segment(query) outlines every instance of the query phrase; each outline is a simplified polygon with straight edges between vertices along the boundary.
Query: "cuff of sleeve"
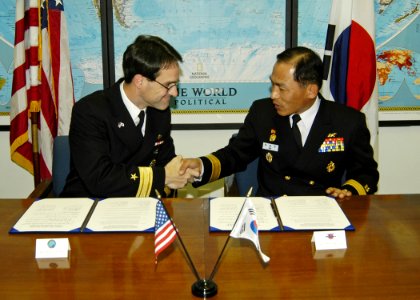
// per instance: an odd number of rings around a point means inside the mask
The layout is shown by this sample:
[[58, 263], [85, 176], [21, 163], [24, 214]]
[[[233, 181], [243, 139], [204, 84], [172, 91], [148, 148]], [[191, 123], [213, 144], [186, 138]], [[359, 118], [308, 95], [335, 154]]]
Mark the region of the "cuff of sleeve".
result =
[[201, 172], [199, 176], [199, 177], [194, 178], [194, 182], [201, 182], [203, 178], [204, 170], [204, 165], [202, 159], [200, 159], [201, 167]]
[[363, 195], [367, 195], [367, 192], [365, 188], [357, 181], [353, 179], [350, 179], [345, 182], [342, 187], [347, 189], [349, 190], [354, 194]]
[[156, 166], [152, 168], [153, 172], [153, 182], [152, 186], [151, 195], [158, 196], [156, 195], [155, 194], [155, 189], [158, 190], [162, 197], [165, 197], [165, 195], [169, 195], [167, 192], [169, 188], [167, 190], [165, 187], [165, 171], [164, 167], [156, 167]]
[[215, 156], [212, 154], [209, 155], [201, 157], [200, 158], [202, 165], [202, 172], [201, 177], [199, 181], [194, 181], [192, 185], [195, 187], [198, 187], [208, 183], [216, 180], [219, 179], [221, 169], [221, 165], [219, 159]]
[[214, 181], [220, 178], [221, 169], [221, 165], [220, 161], [215, 155], [211, 154], [209, 155], [206, 156], [206, 157], [210, 162], [212, 167], [211, 170], [210, 182]]
[[153, 182], [153, 171], [151, 167], [139, 167], [139, 177], [140, 177], [138, 189], [136, 196], [137, 197], [148, 197], [150, 194], [152, 188]]

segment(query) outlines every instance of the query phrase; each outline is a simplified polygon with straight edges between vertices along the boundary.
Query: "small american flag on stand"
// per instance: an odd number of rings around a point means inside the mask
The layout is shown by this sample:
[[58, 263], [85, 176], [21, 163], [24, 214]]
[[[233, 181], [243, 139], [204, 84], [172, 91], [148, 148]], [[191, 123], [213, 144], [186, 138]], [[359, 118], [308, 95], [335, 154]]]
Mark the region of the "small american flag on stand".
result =
[[164, 250], [175, 240], [176, 236], [176, 231], [165, 210], [161, 201], [158, 201], [156, 205], [155, 233], [155, 262], [157, 265], [157, 259], [159, 254]]

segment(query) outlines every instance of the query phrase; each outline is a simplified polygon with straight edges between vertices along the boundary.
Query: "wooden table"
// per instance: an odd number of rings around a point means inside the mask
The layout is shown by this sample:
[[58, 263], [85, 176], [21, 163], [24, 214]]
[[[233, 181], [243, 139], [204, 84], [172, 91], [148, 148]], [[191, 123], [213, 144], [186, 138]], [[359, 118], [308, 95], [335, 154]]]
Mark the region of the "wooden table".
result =
[[[267, 266], [262, 263], [252, 244], [246, 240], [230, 239], [214, 279], [218, 287], [218, 294], [212, 299], [420, 299], [420, 195], [389, 195], [385, 196], [352, 197], [339, 203], [356, 229], [354, 232], [346, 232], [348, 249], [340, 255], [315, 259], [311, 244], [312, 232], [260, 233], [260, 242], [263, 252], [272, 258]], [[196, 280], [178, 240], [160, 255], [158, 266], [154, 262], [154, 233], [90, 234], [9, 234], [8, 232], [32, 201], [16, 199], [2, 199], [0, 203], [0, 299], [197, 299], [191, 292], [191, 286]], [[208, 233], [208, 199], [175, 199], [168, 200], [167, 204], [200, 277], [208, 277], [227, 238], [228, 233]], [[35, 239], [52, 237], [68, 237], [72, 250], [68, 268], [58, 268], [56, 263], [39, 264], [35, 259]]]

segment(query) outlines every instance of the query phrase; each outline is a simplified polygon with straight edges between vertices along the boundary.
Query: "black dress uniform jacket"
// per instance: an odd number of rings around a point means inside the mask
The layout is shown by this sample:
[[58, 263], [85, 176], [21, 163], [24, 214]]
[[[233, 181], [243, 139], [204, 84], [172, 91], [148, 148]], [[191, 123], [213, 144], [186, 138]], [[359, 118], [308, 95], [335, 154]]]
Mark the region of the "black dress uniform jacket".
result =
[[204, 165], [204, 173], [201, 181], [193, 185], [198, 186], [217, 179], [245, 169], [248, 163], [259, 157], [258, 175], [259, 187], [256, 195], [267, 196], [298, 195], [323, 195], [328, 187], [346, 188], [354, 194], [364, 194], [376, 192], [379, 175], [370, 142], [370, 134], [366, 125], [365, 114], [340, 104], [325, 100], [321, 97], [320, 106], [304, 146], [301, 150], [294, 139], [288, 116], [284, 117], [277, 114], [270, 98], [254, 101], [236, 138], [232, 138], [227, 146], [211, 154], [201, 158]]
[[94, 92], [74, 104], [72, 115], [69, 137], [71, 156], [70, 172], [61, 196], [66, 197], [85, 197], [148, 196], [154, 193], [155, 189], [159, 190], [161, 194], [165, 195], [164, 190], [165, 174], [164, 167], [175, 155], [173, 140], [170, 135], [171, 117], [169, 109], [161, 111], [148, 107], [146, 115], [146, 130], [144, 138], [135, 124], [123, 102], [120, 90], [121, 79], [108, 90]]

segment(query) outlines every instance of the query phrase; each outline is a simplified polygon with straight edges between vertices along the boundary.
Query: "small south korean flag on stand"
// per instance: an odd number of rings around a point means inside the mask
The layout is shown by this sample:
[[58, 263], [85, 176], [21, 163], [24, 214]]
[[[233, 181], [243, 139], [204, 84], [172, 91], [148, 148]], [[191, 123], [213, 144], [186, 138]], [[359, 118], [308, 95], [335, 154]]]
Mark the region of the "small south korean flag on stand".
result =
[[264, 263], [269, 263], [270, 258], [264, 254], [261, 250], [259, 241], [257, 220], [256, 211], [251, 199], [247, 197], [243, 206], [240, 212], [240, 214], [230, 234], [231, 237], [236, 238], [242, 238], [247, 239], [253, 242], [261, 257]]

